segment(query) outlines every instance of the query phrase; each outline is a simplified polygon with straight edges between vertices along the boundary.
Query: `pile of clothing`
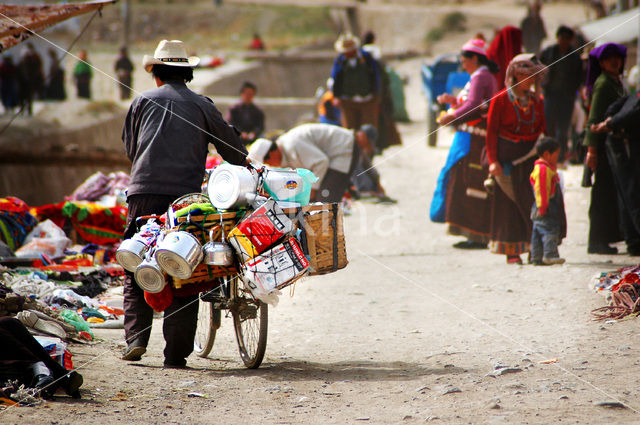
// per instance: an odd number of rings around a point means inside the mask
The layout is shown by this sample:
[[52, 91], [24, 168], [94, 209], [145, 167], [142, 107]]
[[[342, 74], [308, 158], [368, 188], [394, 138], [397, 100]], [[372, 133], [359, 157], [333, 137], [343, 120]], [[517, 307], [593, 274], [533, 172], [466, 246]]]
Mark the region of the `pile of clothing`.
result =
[[88, 178], [66, 199], [73, 201], [92, 201], [107, 206], [123, 205], [125, 200], [124, 193], [130, 182], [130, 176], [123, 172], [113, 172], [106, 175], [101, 172], [96, 172]]
[[598, 291], [605, 291], [609, 300], [609, 305], [593, 310], [592, 314], [595, 320], [617, 320], [640, 314], [640, 265], [636, 265], [609, 272], [602, 273], [594, 279], [594, 288]]
[[30, 213], [28, 205], [23, 201], [14, 197], [7, 197], [5, 198], [0, 198], [0, 241], [11, 250], [15, 250], [20, 247], [31, 230], [38, 224], [38, 220]]

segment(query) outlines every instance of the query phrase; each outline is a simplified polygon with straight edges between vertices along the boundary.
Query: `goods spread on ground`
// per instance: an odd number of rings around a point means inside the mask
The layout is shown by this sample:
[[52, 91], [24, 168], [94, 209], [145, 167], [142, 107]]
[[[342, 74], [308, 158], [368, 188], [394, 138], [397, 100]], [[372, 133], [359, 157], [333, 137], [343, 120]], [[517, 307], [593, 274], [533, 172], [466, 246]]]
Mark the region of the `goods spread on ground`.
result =
[[606, 295], [609, 302], [609, 305], [593, 310], [592, 314], [595, 320], [618, 320], [629, 317], [634, 317], [640, 314], [640, 265], [637, 265], [599, 274], [594, 279], [593, 286], [597, 291]]
[[279, 290], [291, 285], [303, 276], [329, 273], [345, 267], [347, 263], [341, 208], [338, 204], [322, 204], [308, 205], [312, 185], [316, 178], [307, 170], [258, 169], [222, 164], [211, 173], [204, 193], [189, 194], [175, 200], [163, 216], [147, 216], [138, 218], [138, 231], [133, 237], [122, 242], [116, 253], [118, 263], [134, 274], [136, 282], [146, 293], [148, 303], [158, 310], [167, 304], [155, 300], [163, 299], [163, 293], [183, 294], [207, 291], [219, 285], [217, 278], [240, 275], [247, 291], [261, 301], [274, 305], [278, 302]]

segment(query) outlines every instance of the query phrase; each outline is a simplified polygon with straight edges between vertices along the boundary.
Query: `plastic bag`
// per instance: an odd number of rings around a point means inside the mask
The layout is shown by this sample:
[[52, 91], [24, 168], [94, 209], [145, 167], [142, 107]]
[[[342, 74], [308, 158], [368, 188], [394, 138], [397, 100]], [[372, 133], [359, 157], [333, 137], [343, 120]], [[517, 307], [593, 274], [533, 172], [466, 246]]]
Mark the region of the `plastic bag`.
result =
[[39, 257], [42, 253], [50, 257], [58, 257], [63, 255], [66, 248], [72, 245], [72, 241], [67, 237], [63, 230], [54, 224], [51, 220], [47, 219], [36, 226], [26, 237], [23, 245], [15, 253], [17, 257]]
[[82, 331], [86, 332], [91, 335], [92, 339], [94, 336], [90, 328], [88, 323], [76, 312], [68, 309], [65, 309], [60, 312], [60, 316], [68, 323], [74, 326], [78, 332]]
[[303, 190], [292, 199], [290, 200], [293, 202], [297, 202], [304, 206], [308, 205], [310, 200], [310, 196], [312, 189], [313, 184], [317, 182], [320, 179], [310, 170], [302, 168], [297, 169], [298, 174], [303, 180]]

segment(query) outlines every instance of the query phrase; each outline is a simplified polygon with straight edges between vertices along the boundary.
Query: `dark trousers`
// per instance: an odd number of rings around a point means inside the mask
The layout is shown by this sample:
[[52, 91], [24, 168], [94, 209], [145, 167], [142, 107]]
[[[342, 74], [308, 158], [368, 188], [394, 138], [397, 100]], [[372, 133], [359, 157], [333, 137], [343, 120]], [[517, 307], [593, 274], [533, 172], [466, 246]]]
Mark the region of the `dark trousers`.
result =
[[317, 193], [315, 200], [324, 203], [329, 203], [340, 202], [345, 192], [350, 184], [350, 174], [341, 172], [332, 169], [328, 169]]
[[544, 110], [547, 129], [547, 133], [558, 141], [561, 147], [560, 162], [564, 161], [568, 148], [568, 134], [575, 101], [575, 93], [570, 95], [547, 93], [545, 92]]
[[[179, 363], [192, 352], [197, 323], [198, 307], [198, 297], [197, 295], [186, 297], [174, 297], [173, 303], [164, 312], [163, 333], [166, 344], [164, 352], [165, 360], [174, 363]], [[153, 310], [146, 302], [144, 298], [144, 292], [135, 282], [133, 273], [126, 272], [124, 288], [124, 319], [125, 337], [128, 344], [136, 340], [143, 346], [147, 345], [150, 337], [153, 318]], [[124, 238], [129, 238], [137, 232], [136, 218], [146, 215], [160, 215], [167, 211], [168, 207], [178, 196], [145, 194], [143, 195], [131, 195], [128, 199], [128, 224], [124, 234]]]
[[357, 102], [349, 99], [342, 99], [342, 113], [343, 127], [351, 129], [359, 129], [362, 125], [367, 124], [373, 125], [374, 127], [378, 128], [378, 111], [379, 101], [377, 96], [373, 96], [373, 98], [369, 100], [361, 102]]
[[628, 143], [620, 137], [609, 136], [606, 143], [607, 155], [617, 191], [620, 209], [620, 214], [621, 226], [628, 249], [635, 251], [640, 251], [640, 171], [638, 167], [640, 160], [640, 148], [635, 141]]
[[119, 77], [119, 82], [120, 96], [121, 100], [125, 100], [130, 98], [131, 96], [131, 92], [132, 78], [130, 74], [129, 76], [125, 76]]
[[[43, 362], [50, 371], [55, 379], [61, 378], [67, 373], [66, 369], [52, 358], [34, 338], [20, 321], [11, 317], [0, 317], [0, 375], [14, 378], [20, 376], [24, 376], [28, 367], [37, 362]], [[27, 386], [31, 382], [24, 382]]]
[[589, 247], [595, 247], [621, 241], [620, 230], [618, 198], [616, 192], [615, 183], [612, 171], [608, 160], [604, 144], [598, 147], [597, 151], [598, 159], [598, 165], [594, 173], [594, 181], [591, 190], [591, 197], [589, 211], [589, 217], [590, 223], [588, 241]]
[[[352, 177], [361, 158], [366, 156], [361, 151], [355, 140], [354, 141], [349, 171], [345, 173], [329, 168], [327, 171], [316, 196], [316, 201], [326, 203], [341, 202], [343, 196], [345, 192], [351, 184]], [[380, 180], [376, 170], [370, 167], [371, 163], [367, 162], [369, 170], [365, 172], [369, 175], [376, 176], [376, 183]]]

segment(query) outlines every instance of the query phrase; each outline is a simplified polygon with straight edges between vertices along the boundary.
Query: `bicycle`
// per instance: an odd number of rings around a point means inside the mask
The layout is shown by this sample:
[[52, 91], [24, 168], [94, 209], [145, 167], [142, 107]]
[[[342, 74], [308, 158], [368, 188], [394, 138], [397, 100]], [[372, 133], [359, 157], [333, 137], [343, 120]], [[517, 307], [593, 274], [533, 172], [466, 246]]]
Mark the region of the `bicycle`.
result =
[[199, 308], [197, 328], [194, 344], [194, 351], [199, 357], [206, 358], [212, 350], [216, 334], [221, 325], [222, 310], [226, 310], [225, 316], [232, 315], [236, 340], [241, 358], [245, 366], [250, 369], [257, 369], [262, 362], [266, 349], [268, 325], [268, 305], [252, 297], [249, 290], [244, 287], [241, 273], [236, 275], [218, 278], [219, 286], [209, 291], [201, 293], [199, 297]]

